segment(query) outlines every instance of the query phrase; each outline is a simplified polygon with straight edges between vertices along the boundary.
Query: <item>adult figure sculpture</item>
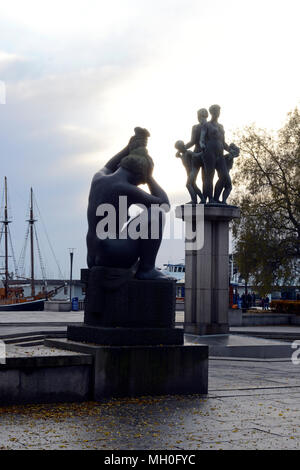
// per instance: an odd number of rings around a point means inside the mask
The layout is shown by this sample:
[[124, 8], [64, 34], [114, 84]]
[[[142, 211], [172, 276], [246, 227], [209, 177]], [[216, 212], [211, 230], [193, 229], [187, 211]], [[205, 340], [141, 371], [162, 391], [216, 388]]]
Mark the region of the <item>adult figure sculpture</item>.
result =
[[224, 149], [229, 151], [229, 147], [225, 141], [225, 135], [223, 126], [218, 121], [220, 114], [220, 105], [212, 105], [209, 109], [211, 116], [211, 120], [204, 124], [201, 129], [200, 142], [200, 147], [203, 151], [203, 196], [206, 203], [207, 198], [209, 203], [214, 203], [213, 192], [213, 180], [216, 168], [225, 165], [223, 153], [224, 153]]
[[[157, 206], [163, 204], [166, 211], [169, 204], [168, 196], [155, 180], [152, 175], [153, 167], [153, 162], [146, 149], [147, 140], [150, 135], [146, 129], [135, 128], [135, 134], [124, 149], [107, 162], [105, 166], [94, 175], [91, 185], [88, 206], [87, 261], [88, 267], [99, 266], [129, 269], [139, 261], [139, 265], [136, 274], [137, 279], [168, 279], [161, 272], [155, 269], [156, 256], [161, 243], [164, 224], [164, 212]], [[99, 217], [97, 209], [104, 204], [108, 204], [114, 207], [116, 216], [115, 227], [115, 232], [108, 237], [99, 237], [97, 233], [97, 226], [104, 217]], [[154, 224], [159, 229], [156, 237], [144, 239], [130, 236], [130, 226], [133, 222], [142, 232], [144, 224], [148, 224], [148, 233], [150, 234]], [[134, 204], [141, 204], [146, 207], [139, 216], [131, 220], [128, 211], [129, 207]], [[121, 221], [120, 196], [126, 196], [128, 209], [126, 208], [125, 220]], [[141, 184], [147, 184], [150, 194], [137, 186]], [[121, 226], [124, 222], [128, 222], [126, 228]]]
[[[187, 181], [186, 186], [191, 196], [191, 203], [197, 203], [197, 195], [199, 198], [201, 203], [205, 202], [201, 191], [196, 182], [200, 168], [203, 166], [203, 162], [202, 158], [203, 152], [200, 146], [200, 140], [201, 130], [203, 126], [207, 121], [208, 113], [205, 108], [200, 108], [197, 113], [199, 123], [193, 126], [192, 129], [191, 138], [189, 142], [183, 146], [181, 145], [182, 141], [176, 141], [175, 147], [180, 151], [181, 155], [177, 154], [175, 156], [181, 156], [182, 160], [187, 172]], [[193, 153], [186, 151], [194, 146], [194, 150]], [[181, 148], [178, 148], [177, 144], [180, 144]]]
[[201, 152], [202, 150], [200, 146], [200, 142], [201, 130], [203, 126], [207, 121], [208, 115], [208, 111], [204, 108], [200, 108], [197, 113], [198, 121], [199, 123], [193, 126], [192, 129], [191, 137], [190, 141], [186, 144], [185, 143], [185, 148], [188, 149], [194, 146], [194, 152], [197, 153]]

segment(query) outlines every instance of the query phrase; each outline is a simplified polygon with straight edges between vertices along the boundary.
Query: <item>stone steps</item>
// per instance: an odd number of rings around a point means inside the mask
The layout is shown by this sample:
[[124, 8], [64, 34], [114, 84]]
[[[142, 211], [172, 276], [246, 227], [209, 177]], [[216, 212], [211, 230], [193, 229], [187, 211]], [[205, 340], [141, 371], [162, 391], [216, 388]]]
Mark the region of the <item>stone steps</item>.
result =
[[5, 335], [0, 338], [6, 344], [11, 344], [17, 346], [25, 347], [32, 346], [43, 345], [45, 339], [51, 337], [62, 338], [66, 336], [66, 331], [48, 331], [44, 332], [32, 332], [15, 334]]

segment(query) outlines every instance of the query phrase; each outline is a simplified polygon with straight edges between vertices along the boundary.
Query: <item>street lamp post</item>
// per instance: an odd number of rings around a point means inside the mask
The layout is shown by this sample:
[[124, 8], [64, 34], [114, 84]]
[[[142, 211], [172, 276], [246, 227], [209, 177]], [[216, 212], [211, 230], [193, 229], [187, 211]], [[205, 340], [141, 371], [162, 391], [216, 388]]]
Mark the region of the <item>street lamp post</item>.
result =
[[72, 277], [73, 263], [74, 249], [76, 248], [69, 248], [70, 254], [70, 293], [69, 291], [70, 300], [71, 306], [72, 304]]

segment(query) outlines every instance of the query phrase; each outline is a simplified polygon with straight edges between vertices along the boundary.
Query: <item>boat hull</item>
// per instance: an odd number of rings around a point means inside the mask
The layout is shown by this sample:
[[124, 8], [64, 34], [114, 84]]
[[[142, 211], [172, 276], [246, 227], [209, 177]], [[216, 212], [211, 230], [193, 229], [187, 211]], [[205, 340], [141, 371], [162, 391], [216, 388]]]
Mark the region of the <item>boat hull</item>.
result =
[[0, 312], [3, 311], [43, 311], [44, 309], [44, 305], [45, 299], [39, 299], [39, 300], [23, 302], [12, 304], [0, 304]]

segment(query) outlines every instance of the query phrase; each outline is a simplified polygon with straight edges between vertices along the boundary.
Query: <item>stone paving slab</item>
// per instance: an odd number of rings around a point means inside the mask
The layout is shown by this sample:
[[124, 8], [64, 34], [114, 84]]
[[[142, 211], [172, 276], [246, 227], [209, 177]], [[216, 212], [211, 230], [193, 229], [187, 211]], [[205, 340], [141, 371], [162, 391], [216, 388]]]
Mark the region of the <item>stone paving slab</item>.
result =
[[222, 334], [216, 335], [200, 335], [185, 334], [185, 344], [203, 344], [209, 346], [209, 356], [226, 357], [262, 358], [290, 358], [291, 354], [291, 347], [290, 343], [271, 339], [258, 338], [244, 335]]

